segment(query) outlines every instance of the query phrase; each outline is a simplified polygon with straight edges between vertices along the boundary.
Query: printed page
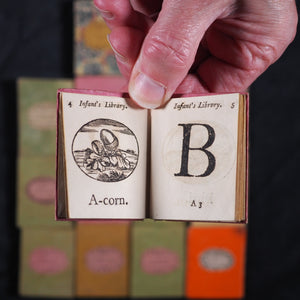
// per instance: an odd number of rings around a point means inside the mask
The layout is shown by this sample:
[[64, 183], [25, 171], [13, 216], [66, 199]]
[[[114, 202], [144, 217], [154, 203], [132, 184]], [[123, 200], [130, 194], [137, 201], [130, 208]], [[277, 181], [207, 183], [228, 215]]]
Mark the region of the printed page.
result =
[[147, 115], [147, 110], [130, 107], [125, 99], [118, 97], [62, 92], [62, 99], [65, 147], [68, 205], [70, 218], [94, 218], [137, 219], [144, 218], [145, 214], [146, 169]]
[[226, 94], [172, 99], [163, 109], [152, 110], [151, 155], [151, 192], [152, 218], [157, 219], [175, 220], [234, 221], [235, 217], [236, 184], [237, 144], [239, 94]]

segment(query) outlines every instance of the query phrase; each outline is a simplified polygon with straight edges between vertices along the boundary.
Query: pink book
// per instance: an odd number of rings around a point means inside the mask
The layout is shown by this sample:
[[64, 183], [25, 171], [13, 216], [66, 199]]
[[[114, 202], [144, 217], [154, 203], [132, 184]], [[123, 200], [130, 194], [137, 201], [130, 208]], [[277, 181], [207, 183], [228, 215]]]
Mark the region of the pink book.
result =
[[105, 76], [83, 76], [75, 78], [75, 83], [74, 81], [75, 88], [80, 89], [87, 89], [98, 90], [114, 92], [118, 91], [123, 92], [127, 92], [127, 89], [128, 81], [125, 77], [118, 75], [114, 75], [108, 76], [109, 75]]

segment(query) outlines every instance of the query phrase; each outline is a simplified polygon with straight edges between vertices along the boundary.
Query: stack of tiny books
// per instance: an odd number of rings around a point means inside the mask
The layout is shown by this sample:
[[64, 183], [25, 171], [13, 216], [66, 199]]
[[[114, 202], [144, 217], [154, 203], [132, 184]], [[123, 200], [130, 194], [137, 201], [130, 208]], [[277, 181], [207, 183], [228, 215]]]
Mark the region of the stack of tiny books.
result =
[[168, 297], [205, 298], [243, 298], [245, 289], [246, 242], [247, 238], [248, 96], [240, 94], [176, 96], [164, 106], [155, 110], [140, 109], [126, 95], [126, 80], [118, 74], [117, 66], [106, 39], [108, 29], [90, 0], [74, 0], [74, 79], [20, 79], [18, 83], [19, 116], [18, 199], [17, 218], [21, 233], [19, 293], [24, 296], [59, 297], [70, 298], [79, 297], [158, 298]]
[[53, 94], [57, 88], [64, 85], [72, 88], [72, 80], [52, 79], [19, 79], [18, 84], [18, 140], [17, 203], [17, 223], [21, 233], [20, 250], [19, 291], [21, 295], [62, 296], [67, 297], [73, 295], [74, 257], [74, 228], [71, 222], [56, 222], [54, 217], [55, 199], [55, 155], [56, 133], [56, 104]]

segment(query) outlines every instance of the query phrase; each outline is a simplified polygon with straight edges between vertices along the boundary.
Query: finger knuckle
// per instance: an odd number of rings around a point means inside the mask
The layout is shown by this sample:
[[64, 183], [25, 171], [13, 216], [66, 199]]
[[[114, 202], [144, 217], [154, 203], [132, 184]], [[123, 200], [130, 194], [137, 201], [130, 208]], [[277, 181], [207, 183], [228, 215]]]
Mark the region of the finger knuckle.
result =
[[[148, 40], [145, 48], [144, 49], [144, 55], [151, 60], [155, 60], [160, 62], [166, 65], [169, 65], [173, 67], [181, 68], [185, 68], [190, 63], [192, 55], [190, 46], [188, 42], [183, 39], [179, 39], [170, 35], [160, 34], [159, 36], [157, 35], [153, 36]], [[165, 38], [161, 38], [162, 35]]]
[[249, 70], [255, 70], [260, 71], [264, 70], [270, 65], [277, 59], [279, 55], [278, 53], [278, 49], [274, 46], [270, 44], [257, 44], [249, 43], [251, 44], [247, 44], [243, 52], [243, 64], [244, 69]]

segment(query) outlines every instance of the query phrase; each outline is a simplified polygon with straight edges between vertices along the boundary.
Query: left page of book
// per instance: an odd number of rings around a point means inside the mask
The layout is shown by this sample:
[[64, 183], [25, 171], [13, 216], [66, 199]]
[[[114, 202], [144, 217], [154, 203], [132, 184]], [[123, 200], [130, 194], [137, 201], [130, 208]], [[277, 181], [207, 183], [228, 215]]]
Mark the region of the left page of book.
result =
[[147, 111], [143, 109], [133, 108], [125, 98], [98, 94], [83, 94], [65, 91], [59, 93], [59, 117], [58, 162], [58, 178], [62, 178], [61, 182], [65, 182], [64, 187], [58, 187], [58, 203], [61, 196], [66, 198], [66, 218], [74, 219], [141, 219], [145, 217], [146, 189], [147, 129]]

